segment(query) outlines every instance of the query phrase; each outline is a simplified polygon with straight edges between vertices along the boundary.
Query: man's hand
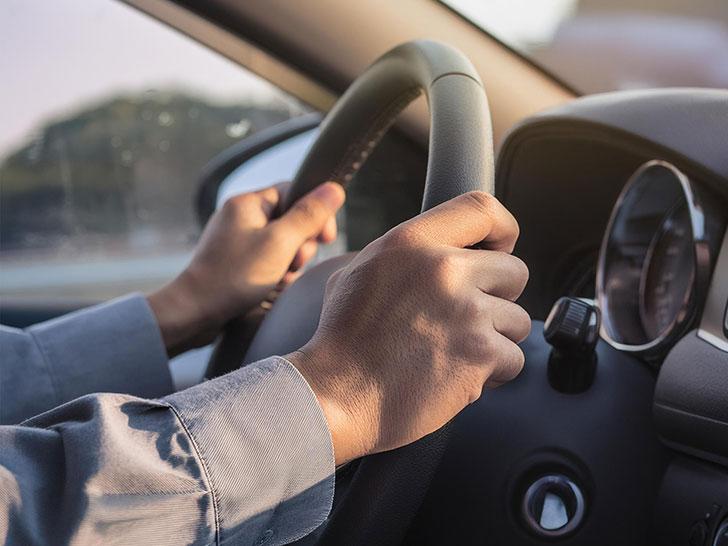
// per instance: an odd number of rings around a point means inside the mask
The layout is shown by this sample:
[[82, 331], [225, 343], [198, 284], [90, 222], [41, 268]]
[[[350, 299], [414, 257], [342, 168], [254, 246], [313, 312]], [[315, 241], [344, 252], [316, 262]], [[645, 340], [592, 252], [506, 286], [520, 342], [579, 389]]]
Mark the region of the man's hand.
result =
[[298, 271], [317, 251], [317, 242], [328, 243], [336, 238], [335, 213], [344, 201], [344, 189], [337, 184], [329, 182], [321, 185], [298, 201], [284, 215], [274, 219], [283, 200], [286, 186], [282, 185], [231, 198], [211, 218], [202, 235], [195, 254], [189, 266], [167, 286], [149, 296], [148, 300], [159, 324], [168, 353], [172, 356], [190, 348], [211, 342], [229, 320], [245, 313], [264, 300], [274, 288], [283, 288], [294, 280]]
[[[287, 357], [309, 382], [323, 409], [332, 434], [337, 465], [365, 455], [401, 447], [439, 429], [467, 405], [478, 399], [485, 387], [495, 387], [517, 376], [525, 359], [518, 345], [530, 332], [530, 316], [513, 301], [521, 294], [529, 276], [524, 262], [511, 255], [519, 230], [514, 217], [494, 198], [478, 191], [453, 199], [397, 227], [366, 247], [353, 261], [330, 279], [318, 331], [309, 343]], [[489, 250], [474, 250], [465, 248], [483, 241]]]

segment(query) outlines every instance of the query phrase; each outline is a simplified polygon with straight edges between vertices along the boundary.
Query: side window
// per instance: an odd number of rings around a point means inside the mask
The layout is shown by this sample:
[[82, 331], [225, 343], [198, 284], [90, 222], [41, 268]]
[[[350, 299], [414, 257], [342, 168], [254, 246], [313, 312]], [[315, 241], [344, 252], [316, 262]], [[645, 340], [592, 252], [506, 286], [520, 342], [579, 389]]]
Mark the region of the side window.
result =
[[0, 48], [8, 54], [0, 55], [0, 71], [3, 75], [0, 134], [0, 296], [102, 300], [133, 290], [149, 290], [179, 272], [189, 258], [200, 232], [193, 204], [202, 167], [222, 150], [266, 127], [311, 111], [308, 107], [235, 64], [151, 18], [115, 0], [67, 0], [59, 3], [40, 0], [4, 0], [0, 5]]

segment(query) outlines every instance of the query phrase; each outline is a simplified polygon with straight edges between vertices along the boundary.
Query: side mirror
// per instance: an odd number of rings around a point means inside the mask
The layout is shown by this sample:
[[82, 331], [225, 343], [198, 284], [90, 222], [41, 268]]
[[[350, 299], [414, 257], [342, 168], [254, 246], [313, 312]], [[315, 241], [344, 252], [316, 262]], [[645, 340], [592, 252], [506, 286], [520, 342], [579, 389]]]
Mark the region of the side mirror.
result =
[[[359, 250], [394, 226], [417, 214], [420, 209], [427, 162], [427, 153], [408, 137], [395, 131], [390, 131], [347, 188], [347, 199], [338, 216], [340, 236], [333, 248], [320, 247], [320, 260], [347, 250]], [[218, 155], [203, 169], [196, 199], [196, 212], [200, 224], [203, 228], [212, 214], [231, 196], [258, 190], [280, 182], [292, 180], [317, 135], [322, 116], [317, 112], [280, 123], [257, 133], [237, 143]]]
[[216, 209], [230, 197], [264, 188], [279, 182], [291, 180], [305, 157], [317, 134], [322, 117], [320, 113], [312, 113], [277, 124], [235, 144], [215, 157], [203, 170], [196, 202], [196, 209], [200, 225], [204, 226]]

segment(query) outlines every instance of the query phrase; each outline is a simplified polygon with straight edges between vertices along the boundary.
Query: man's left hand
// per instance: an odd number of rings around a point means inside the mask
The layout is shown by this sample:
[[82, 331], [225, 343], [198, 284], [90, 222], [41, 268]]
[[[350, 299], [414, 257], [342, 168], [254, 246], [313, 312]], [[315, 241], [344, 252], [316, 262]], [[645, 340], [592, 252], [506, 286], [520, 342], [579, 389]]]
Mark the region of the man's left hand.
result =
[[302, 266], [316, 254], [318, 243], [329, 243], [337, 237], [335, 214], [344, 201], [344, 189], [336, 183], [328, 182], [321, 185], [295, 203], [285, 214], [277, 217], [288, 185], [279, 185], [256, 192], [232, 197], [212, 216], [201, 237], [192, 261], [180, 275], [160, 290], [147, 297], [158, 323], [169, 355], [173, 356], [191, 348], [205, 345], [213, 340], [229, 320], [244, 314], [263, 301], [274, 288], [283, 289], [297, 277]]

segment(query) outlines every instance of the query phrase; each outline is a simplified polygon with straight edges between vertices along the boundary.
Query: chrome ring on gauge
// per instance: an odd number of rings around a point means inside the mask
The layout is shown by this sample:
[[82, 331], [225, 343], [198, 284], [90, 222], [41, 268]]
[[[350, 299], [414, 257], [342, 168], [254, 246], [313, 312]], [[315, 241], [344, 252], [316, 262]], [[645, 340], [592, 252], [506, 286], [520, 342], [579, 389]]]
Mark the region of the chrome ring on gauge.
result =
[[690, 180], [670, 163], [655, 160], [642, 165], [626, 184], [614, 208], [602, 243], [598, 262], [596, 296], [603, 316], [601, 334], [604, 339], [619, 350], [643, 353], [647, 356], [657, 355], [684, 331], [694, 318], [707, 288], [710, 271], [710, 256], [704, 211], [697, 201]]

